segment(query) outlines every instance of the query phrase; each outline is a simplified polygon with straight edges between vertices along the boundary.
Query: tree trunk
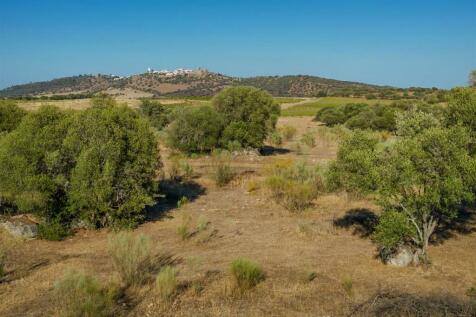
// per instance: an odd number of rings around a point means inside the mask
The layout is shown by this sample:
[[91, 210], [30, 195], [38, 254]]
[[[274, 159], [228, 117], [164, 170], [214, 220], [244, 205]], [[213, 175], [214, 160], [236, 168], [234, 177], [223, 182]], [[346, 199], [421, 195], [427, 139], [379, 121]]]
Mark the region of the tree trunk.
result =
[[429, 215], [425, 217], [424, 217], [422, 225], [422, 234], [423, 236], [421, 248], [421, 257], [422, 255], [424, 261], [428, 261], [427, 249], [428, 251], [429, 241], [431, 236], [434, 232], [438, 223], [436, 219], [433, 216]]

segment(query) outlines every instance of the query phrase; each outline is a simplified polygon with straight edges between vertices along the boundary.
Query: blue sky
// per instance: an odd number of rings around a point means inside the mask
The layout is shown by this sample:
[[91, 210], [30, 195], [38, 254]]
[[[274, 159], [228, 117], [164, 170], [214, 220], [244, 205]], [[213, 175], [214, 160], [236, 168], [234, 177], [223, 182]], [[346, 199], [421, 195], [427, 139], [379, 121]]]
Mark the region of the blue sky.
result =
[[109, 73], [123, 75], [143, 72], [147, 68], [203, 67], [213, 71], [236, 76], [307, 74], [331, 78], [405, 87], [416, 86], [449, 88], [458, 85], [466, 85], [469, 71], [476, 68], [476, 0], [412, 0], [375, 0], [333, 1], [291, 0], [287, 1], [249, 0], [185, 0], [166, 1], [78, 0], [74, 1], [48, 0], [0, 0], [0, 89], [15, 84], [86, 73]]

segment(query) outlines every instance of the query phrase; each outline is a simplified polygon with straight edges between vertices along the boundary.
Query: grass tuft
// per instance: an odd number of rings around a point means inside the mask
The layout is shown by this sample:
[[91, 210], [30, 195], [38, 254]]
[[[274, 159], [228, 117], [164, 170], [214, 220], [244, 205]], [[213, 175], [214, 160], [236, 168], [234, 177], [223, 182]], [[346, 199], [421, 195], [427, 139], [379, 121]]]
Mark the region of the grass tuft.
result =
[[243, 258], [235, 259], [231, 264], [231, 273], [233, 277], [237, 287], [241, 292], [248, 290], [254, 287], [258, 284], [265, 279], [265, 274], [261, 267], [257, 264], [247, 259]]
[[169, 299], [173, 296], [176, 291], [178, 285], [177, 276], [177, 270], [170, 266], [164, 266], [158, 274], [156, 280], [156, 289], [160, 297], [165, 300]]

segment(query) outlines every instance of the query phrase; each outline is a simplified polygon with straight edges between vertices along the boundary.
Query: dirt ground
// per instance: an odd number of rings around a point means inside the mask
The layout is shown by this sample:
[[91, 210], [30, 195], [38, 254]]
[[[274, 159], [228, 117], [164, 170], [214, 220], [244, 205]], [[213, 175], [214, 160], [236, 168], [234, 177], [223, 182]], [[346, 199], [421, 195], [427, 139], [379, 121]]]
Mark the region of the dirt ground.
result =
[[[279, 126], [290, 125], [298, 128], [295, 141], [285, 142], [279, 150], [275, 149], [263, 156], [245, 155], [234, 158], [232, 166], [241, 175], [225, 188], [216, 188], [209, 175], [210, 158], [204, 157], [189, 160], [197, 175], [193, 181], [196, 194], [186, 206], [177, 209], [173, 203], [163, 202], [151, 210], [149, 220], [137, 228], [135, 232], [149, 235], [164, 254], [170, 255], [179, 271], [179, 279], [184, 286], [173, 301], [165, 303], [154, 293], [153, 285], [144, 286], [122, 312], [126, 316], [343, 316], [389, 315], [404, 316], [414, 315], [406, 307], [437, 307], [435, 315], [464, 315], [457, 305], [468, 302], [467, 289], [476, 286], [476, 222], [471, 213], [461, 226], [450, 231], [451, 237], [442, 238], [429, 249], [432, 265], [428, 267], [397, 268], [384, 265], [376, 256], [376, 247], [369, 238], [369, 224], [379, 211], [372, 202], [342, 194], [323, 194], [316, 200], [313, 208], [299, 214], [291, 213], [271, 201], [263, 187], [249, 193], [246, 186], [250, 178], [260, 183], [263, 178], [263, 167], [277, 158], [289, 158], [316, 163], [326, 162], [336, 156], [337, 143], [318, 131], [321, 127], [309, 118], [280, 118]], [[93, 274], [104, 282], [114, 277], [114, 271], [107, 249], [108, 229], [96, 231], [83, 230], [61, 242], [37, 240], [16, 241], [8, 257], [6, 279], [0, 285], [0, 316], [51, 316], [56, 314], [57, 304], [52, 295], [53, 284], [69, 268], [80, 269]], [[246, 257], [260, 264], [266, 272], [266, 279], [254, 289], [238, 297], [232, 290], [229, 271], [230, 262], [239, 257]], [[194, 224], [200, 216], [210, 222], [206, 230], [183, 242], [176, 232], [184, 214], [190, 215]], [[316, 148], [303, 147], [299, 156], [293, 148], [302, 134], [314, 130], [316, 137]], [[199, 282], [203, 289], [198, 294], [191, 286]], [[161, 154], [167, 165], [168, 152], [164, 149]], [[310, 282], [307, 277], [313, 271], [317, 277]]]

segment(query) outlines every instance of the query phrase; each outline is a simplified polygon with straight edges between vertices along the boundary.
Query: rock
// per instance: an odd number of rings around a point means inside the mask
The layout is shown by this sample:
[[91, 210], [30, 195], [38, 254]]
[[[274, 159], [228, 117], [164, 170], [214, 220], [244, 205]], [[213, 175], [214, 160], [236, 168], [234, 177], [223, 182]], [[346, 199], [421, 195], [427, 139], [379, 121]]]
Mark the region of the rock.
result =
[[90, 228], [90, 226], [86, 221], [79, 219], [75, 220], [74, 219], [72, 223], [71, 224], [71, 229], [75, 230], [78, 229], [86, 229]]
[[414, 261], [414, 253], [408, 248], [400, 248], [397, 252], [389, 256], [386, 261], [386, 264], [391, 265], [397, 267], [405, 267], [411, 265]]
[[38, 224], [25, 216], [16, 216], [0, 220], [0, 226], [4, 228], [7, 231], [14, 236], [24, 238], [35, 238], [38, 234]]

